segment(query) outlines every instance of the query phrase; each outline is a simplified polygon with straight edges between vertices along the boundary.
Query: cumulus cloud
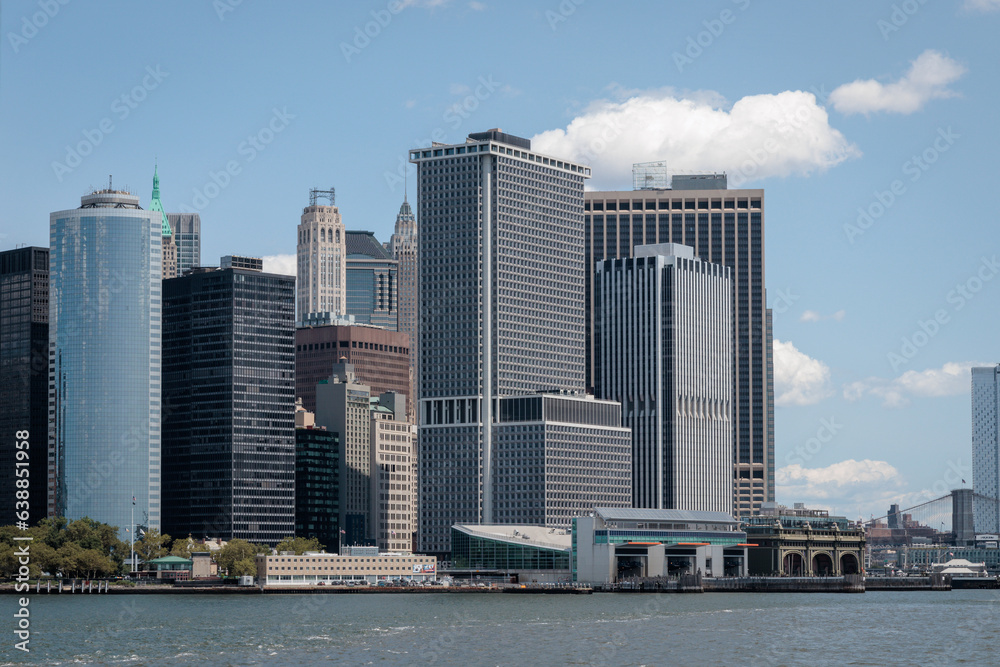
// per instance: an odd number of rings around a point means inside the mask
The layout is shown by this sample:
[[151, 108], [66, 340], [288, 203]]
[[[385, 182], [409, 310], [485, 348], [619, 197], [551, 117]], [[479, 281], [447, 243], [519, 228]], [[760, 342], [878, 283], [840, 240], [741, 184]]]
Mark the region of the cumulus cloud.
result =
[[823, 315], [816, 311], [809, 310], [804, 311], [800, 318], [800, 322], [816, 322], [826, 320], [832, 320], [839, 321], [843, 320], [846, 314], [845, 310], [841, 309], [830, 315]]
[[904, 493], [904, 478], [897, 469], [886, 461], [865, 459], [861, 460], [849, 459], [825, 467], [807, 468], [797, 463], [777, 469], [775, 479], [778, 493], [783, 503], [804, 502], [808, 508], [835, 510], [852, 518], [859, 507], [871, 513], [883, 513], [890, 503], [898, 501]]
[[965, 0], [962, 8], [968, 11], [985, 13], [987, 12], [1000, 11], [1000, 0]]
[[873, 79], [859, 80], [838, 87], [831, 92], [829, 101], [837, 111], [846, 114], [885, 112], [908, 114], [921, 110], [929, 100], [953, 97], [957, 94], [947, 87], [964, 74], [967, 70], [956, 61], [935, 50], [926, 50], [913, 62], [905, 75], [897, 81], [884, 84]]
[[643, 91], [617, 89], [614, 100], [605, 99], [594, 102], [564, 128], [548, 130], [531, 138], [534, 149], [593, 166], [592, 188], [621, 187], [630, 182], [632, 163], [665, 160], [671, 171], [728, 172], [730, 186], [740, 186], [746, 181], [775, 176], [806, 175], [829, 168], [860, 154], [860, 150], [829, 124], [827, 112], [810, 92], [793, 91], [744, 97], [729, 106], [718, 93], [707, 91], [677, 95], [672, 89]]
[[278, 254], [278, 255], [263, 256], [263, 269], [265, 272], [293, 276], [297, 275], [297, 259], [296, 255], [290, 254]]
[[785, 342], [775, 339], [773, 348], [774, 354], [774, 383], [777, 405], [807, 405], [816, 403], [832, 394], [830, 387], [830, 369], [826, 364], [801, 352], [790, 342]]
[[901, 407], [909, 404], [911, 397], [933, 397], [961, 395], [969, 392], [971, 373], [971, 368], [975, 366], [986, 366], [991, 364], [980, 362], [967, 362], [947, 362], [939, 368], [928, 369], [921, 371], [910, 370], [893, 379], [872, 377], [845, 385], [843, 391], [844, 399], [855, 401], [867, 396], [874, 396], [881, 399], [884, 407]]

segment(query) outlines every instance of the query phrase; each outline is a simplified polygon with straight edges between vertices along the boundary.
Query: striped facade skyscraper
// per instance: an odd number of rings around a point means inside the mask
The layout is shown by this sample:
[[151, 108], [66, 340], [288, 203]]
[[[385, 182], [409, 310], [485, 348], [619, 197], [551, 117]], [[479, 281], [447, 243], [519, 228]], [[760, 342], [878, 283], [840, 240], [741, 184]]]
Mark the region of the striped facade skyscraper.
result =
[[598, 397], [621, 402], [625, 425], [632, 429], [633, 503], [635, 507], [732, 513], [733, 494], [732, 453], [732, 334], [730, 269], [695, 258], [691, 247], [675, 244], [635, 246], [635, 257], [600, 261], [595, 278], [595, 389]]
[[[764, 191], [760, 189], [728, 190], [725, 175], [673, 176], [672, 189], [621, 191], [594, 191], [585, 193], [585, 227], [586, 261], [588, 268], [605, 259], [634, 257], [633, 247], [646, 244], [677, 243], [690, 246], [702, 261], [729, 266], [733, 287], [733, 437], [734, 515], [751, 516], [766, 501], [774, 501], [773, 365], [771, 311], [766, 306], [764, 246]], [[595, 288], [591, 270], [586, 273], [587, 383], [592, 387], [597, 354], [594, 332], [596, 323]]]
[[977, 533], [1000, 534], [1000, 513], [998, 509], [1000, 493], [1000, 365], [996, 366], [972, 368], [972, 439], [973, 461], [973, 490], [975, 494], [973, 505], [975, 529]]

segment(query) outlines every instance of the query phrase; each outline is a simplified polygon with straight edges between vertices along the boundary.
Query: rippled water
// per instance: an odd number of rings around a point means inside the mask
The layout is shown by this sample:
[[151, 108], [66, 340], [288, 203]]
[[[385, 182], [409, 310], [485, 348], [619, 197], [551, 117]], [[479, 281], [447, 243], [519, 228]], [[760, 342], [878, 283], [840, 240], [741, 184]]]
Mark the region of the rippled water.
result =
[[[801, 665], [1000, 664], [1000, 591], [955, 591], [937, 592], [842, 594], [597, 594], [586, 596], [467, 594], [412, 595], [108, 596], [31, 596], [31, 654], [13, 650], [13, 634], [5, 631], [0, 664], [254, 665], [407, 664], [472, 665], [758, 665]], [[2, 617], [12, 631], [13, 596], [2, 596]]]

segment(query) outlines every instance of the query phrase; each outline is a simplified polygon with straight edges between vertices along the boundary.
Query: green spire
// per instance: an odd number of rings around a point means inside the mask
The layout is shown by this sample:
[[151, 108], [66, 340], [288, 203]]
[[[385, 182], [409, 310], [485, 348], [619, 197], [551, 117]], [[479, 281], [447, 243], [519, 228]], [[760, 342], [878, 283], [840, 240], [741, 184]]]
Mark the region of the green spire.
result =
[[160, 212], [162, 217], [161, 228], [161, 235], [165, 237], [173, 234], [165, 212], [160, 199], [158, 171], [158, 166], [154, 166], [154, 170], [153, 187], [150, 206], [150, 210]]

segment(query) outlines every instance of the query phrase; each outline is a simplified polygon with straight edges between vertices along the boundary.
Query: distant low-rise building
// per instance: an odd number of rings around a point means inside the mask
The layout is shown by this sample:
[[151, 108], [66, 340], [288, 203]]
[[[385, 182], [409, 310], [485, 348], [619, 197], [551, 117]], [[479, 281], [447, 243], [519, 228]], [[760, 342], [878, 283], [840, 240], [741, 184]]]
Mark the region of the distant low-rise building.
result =
[[572, 534], [572, 568], [574, 581], [600, 584], [617, 582], [629, 578], [673, 577], [685, 574], [701, 574], [712, 577], [747, 575], [747, 536], [733, 517], [723, 512], [691, 511], [669, 509], [613, 508], [596, 508], [592, 516], [574, 519]]
[[288, 554], [270, 555], [260, 555], [256, 557], [257, 583], [266, 586], [287, 586], [330, 585], [366, 582], [374, 585], [380, 581], [410, 580], [415, 581], [432, 581], [436, 579], [437, 560], [430, 556], [385, 552], [363, 555], [351, 553], [344, 555], [321, 552], [307, 552], [301, 555]]
[[791, 508], [769, 502], [762, 505], [760, 514], [744, 519], [743, 525], [748, 543], [749, 574], [753, 575], [808, 576], [837, 576], [862, 573], [865, 553], [865, 535], [863, 527], [840, 516], [830, 516], [827, 511], [807, 509], [800, 503]]

